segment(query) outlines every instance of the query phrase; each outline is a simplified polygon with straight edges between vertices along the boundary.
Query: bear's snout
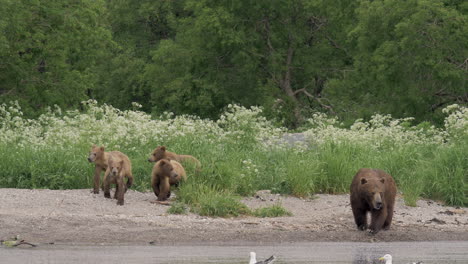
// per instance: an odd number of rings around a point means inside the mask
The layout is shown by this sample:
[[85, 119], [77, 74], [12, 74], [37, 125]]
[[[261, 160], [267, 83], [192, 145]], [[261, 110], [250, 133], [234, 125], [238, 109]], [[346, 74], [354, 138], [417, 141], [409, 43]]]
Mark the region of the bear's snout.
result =
[[152, 162], [151, 157], [150, 159], [149, 157], [148, 162]]
[[88, 158], [88, 161], [91, 162], [92, 162], [92, 160], [89, 156]]
[[382, 198], [380, 194], [381, 193], [375, 193], [375, 194], [373, 198], [373, 209], [376, 210], [380, 210], [382, 207]]
[[376, 210], [380, 210], [382, 207], [382, 202], [376, 202], [375, 208]]

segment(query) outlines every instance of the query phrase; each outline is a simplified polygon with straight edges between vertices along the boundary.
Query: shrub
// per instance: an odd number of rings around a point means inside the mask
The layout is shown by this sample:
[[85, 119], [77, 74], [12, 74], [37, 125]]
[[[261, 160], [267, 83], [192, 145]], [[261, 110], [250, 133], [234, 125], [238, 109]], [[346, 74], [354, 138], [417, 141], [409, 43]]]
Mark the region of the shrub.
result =
[[253, 211], [252, 214], [257, 217], [263, 217], [261, 218], [270, 217], [291, 216], [292, 216], [292, 213], [283, 208], [280, 204], [277, 204], [269, 207], [267, 207], [259, 208]]

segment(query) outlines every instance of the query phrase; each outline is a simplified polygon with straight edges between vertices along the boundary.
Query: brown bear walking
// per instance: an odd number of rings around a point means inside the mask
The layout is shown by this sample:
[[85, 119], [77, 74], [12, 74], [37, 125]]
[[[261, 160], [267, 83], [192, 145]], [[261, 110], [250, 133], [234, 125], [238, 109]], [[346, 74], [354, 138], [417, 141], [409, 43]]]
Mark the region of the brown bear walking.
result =
[[184, 169], [182, 165], [178, 162], [174, 160], [160, 159], [154, 166], [152, 172], [151, 185], [155, 194], [158, 197], [157, 201], [164, 201], [169, 198], [171, 193], [170, 189], [171, 185], [177, 185], [182, 179], [185, 180], [186, 178], [186, 174]]
[[357, 172], [352, 181], [350, 190], [351, 194], [350, 197], [351, 205], [356, 225], [361, 230], [365, 230], [368, 228], [367, 219], [367, 212], [371, 212], [371, 223], [369, 227], [371, 232], [375, 234], [379, 232], [382, 228], [386, 230], [390, 228], [393, 215], [394, 206], [397, 189], [394, 181], [392, 177], [383, 170], [362, 168]]
[[114, 199], [117, 199], [117, 205], [124, 205], [124, 195], [127, 190], [128, 186], [124, 184], [124, 178], [127, 178], [127, 184], [131, 182], [132, 177], [131, 170], [131, 164], [129, 160], [122, 159], [117, 156], [110, 156], [108, 162], [108, 166], [105, 173], [103, 181], [104, 198], [110, 198], [110, 184], [115, 184], [116, 188], [114, 196]]
[[105, 152], [104, 146], [99, 147], [94, 144], [91, 149], [88, 157], [88, 161], [95, 164], [94, 182], [93, 191], [97, 195], [99, 192], [100, 180], [100, 176], [102, 171], [106, 171], [108, 167], [108, 161], [110, 157], [117, 157], [124, 161], [127, 165], [129, 172], [127, 184], [127, 188], [131, 188], [133, 181], [133, 176], [131, 172], [131, 164], [129, 159], [126, 155], [121, 152], [117, 151]]
[[150, 162], [156, 162], [162, 159], [173, 160], [174, 160], [180, 163], [180, 162], [184, 162], [188, 161], [193, 163], [197, 166], [197, 170], [200, 170], [201, 164], [199, 160], [194, 157], [190, 155], [184, 155], [180, 154], [180, 155], [173, 152], [167, 151], [165, 146], [159, 146], [155, 149], [154, 149], [149, 159], [147, 160]]

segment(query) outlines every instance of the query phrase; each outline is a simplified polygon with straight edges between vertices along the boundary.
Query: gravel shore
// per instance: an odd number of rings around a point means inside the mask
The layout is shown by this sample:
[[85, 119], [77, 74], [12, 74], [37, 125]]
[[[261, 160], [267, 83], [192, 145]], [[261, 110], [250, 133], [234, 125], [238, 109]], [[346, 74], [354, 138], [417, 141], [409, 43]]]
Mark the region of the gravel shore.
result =
[[302, 199], [294, 197], [272, 194], [268, 191], [260, 191], [253, 197], [241, 199], [249, 208], [258, 208], [279, 203], [294, 215], [286, 217], [266, 218], [247, 217], [227, 218], [204, 217], [191, 213], [184, 215], [172, 215], [167, 213], [168, 206], [150, 203], [156, 199], [153, 193], [129, 190], [125, 196], [125, 206], [117, 206], [115, 200], [105, 199], [102, 194], [93, 194], [87, 189], [76, 190], [18, 189], [0, 189], [0, 239], [6, 239], [17, 235], [31, 243], [100, 244], [198, 244], [270, 244], [294, 242], [329, 241], [357, 241], [361, 242], [400, 241], [468, 240], [468, 209], [444, 206], [436, 201], [424, 200], [417, 201], [417, 207], [406, 207], [401, 196], [397, 197], [395, 213], [391, 230], [372, 235], [356, 230], [353, 218], [348, 195], [317, 195], [310, 199]]

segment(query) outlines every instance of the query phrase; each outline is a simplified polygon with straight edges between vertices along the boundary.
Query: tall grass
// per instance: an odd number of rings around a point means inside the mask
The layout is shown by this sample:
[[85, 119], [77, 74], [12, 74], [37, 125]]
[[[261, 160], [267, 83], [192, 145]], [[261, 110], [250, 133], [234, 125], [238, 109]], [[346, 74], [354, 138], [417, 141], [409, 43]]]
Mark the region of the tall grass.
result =
[[0, 187], [65, 189], [74, 188], [91, 188], [94, 165], [85, 160], [92, 144], [104, 145], [107, 150], [119, 150], [131, 157], [136, 190], [148, 190], [152, 165], [147, 160], [152, 150], [159, 145], [164, 145], [172, 152], [194, 155], [202, 162], [202, 170], [198, 171], [189, 164], [185, 164], [189, 179], [182, 185], [178, 193], [178, 201], [189, 206], [191, 210], [203, 215], [233, 216], [246, 213], [246, 208], [239, 201], [239, 196], [249, 196], [261, 189], [269, 189], [274, 192], [302, 196], [309, 196], [315, 193], [348, 193], [352, 176], [362, 167], [382, 168], [393, 176], [408, 205], [415, 205], [416, 200], [423, 197], [441, 200], [451, 205], [467, 206], [468, 144], [468, 109], [454, 105], [445, 109], [447, 116], [444, 128], [435, 128], [427, 124], [410, 125], [411, 119], [393, 119], [389, 116], [376, 115], [369, 121], [358, 120], [349, 128], [344, 127], [335, 119], [319, 113], [312, 118], [306, 131], [307, 145], [291, 146], [281, 140], [281, 136], [287, 130], [276, 127], [262, 116], [262, 111], [258, 108], [247, 109], [233, 105], [216, 121], [204, 120], [191, 116], [174, 116], [169, 113], [156, 119], [138, 110], [122, 111], [107, 105], [98, 106], [93, 100], [83, 103], [85, 110], [62, 113], [59, 109], [54, 109], [34, 120], [23, 119], [20, 107], [16, 104], [0, 106]]

